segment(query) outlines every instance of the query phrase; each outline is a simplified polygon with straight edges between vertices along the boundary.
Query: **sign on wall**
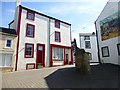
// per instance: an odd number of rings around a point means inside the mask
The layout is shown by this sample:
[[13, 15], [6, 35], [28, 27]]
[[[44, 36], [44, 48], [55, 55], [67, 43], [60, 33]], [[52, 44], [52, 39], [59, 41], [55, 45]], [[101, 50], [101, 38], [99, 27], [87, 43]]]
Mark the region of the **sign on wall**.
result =
[[119, 32], [118, 28], [119, 30], [119, 26], [120, 22], [118, 18], [119, 14], [120, 16], [120, 10], [119, 13], [117, 12], [110, 16], [106, 18], [101, 21], [100, 22], [101, 36], [102, 41], [113, 38], [120, 36]]

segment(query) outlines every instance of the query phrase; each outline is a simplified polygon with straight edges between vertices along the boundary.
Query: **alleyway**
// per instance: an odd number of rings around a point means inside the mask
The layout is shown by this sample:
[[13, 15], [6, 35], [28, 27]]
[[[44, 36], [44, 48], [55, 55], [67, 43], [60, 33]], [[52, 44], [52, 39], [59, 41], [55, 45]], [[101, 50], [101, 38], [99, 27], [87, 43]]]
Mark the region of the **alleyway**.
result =
[[61, 66], [57, 67], [47, 68], [37, 70], [33, 70], [23, 71], [11, 73], [4, 73], [2, 79], [3, 77], [2, 86], [3, 84], [3, 88], [118, 88], [118, 77], [119, 75], [118, 70], [118, 66], [113, 65], [109, 64], [105, 64], [103, 65], [92, 65], [91, 68], [91, 74], [89, 75], [83, 75], [75, 71], [75, 69], [73, 65]]

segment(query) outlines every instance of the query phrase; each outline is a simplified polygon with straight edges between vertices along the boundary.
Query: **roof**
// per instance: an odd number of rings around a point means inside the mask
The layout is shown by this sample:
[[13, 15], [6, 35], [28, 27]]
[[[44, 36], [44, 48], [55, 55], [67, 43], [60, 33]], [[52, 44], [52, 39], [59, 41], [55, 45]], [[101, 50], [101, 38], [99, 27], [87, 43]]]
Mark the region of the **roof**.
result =
[[0, 32], [7, 34], [16, 35], [17, 35], [16, 32], [16, 31], [17, 30], [8, 28], [0, 27]]
[[91, 33], [79, 33], [79, 36], [96, 36], [95, 32]]
[[26, 10], [28, 10], [38, 14], [45, 17], [52, 19], [57, 20], [63, 23], [71, 26], [71, 24], [63, 21], [50, 16], [44, 14], [31, 9], [24, 7], [20, 5], [20, 7]]

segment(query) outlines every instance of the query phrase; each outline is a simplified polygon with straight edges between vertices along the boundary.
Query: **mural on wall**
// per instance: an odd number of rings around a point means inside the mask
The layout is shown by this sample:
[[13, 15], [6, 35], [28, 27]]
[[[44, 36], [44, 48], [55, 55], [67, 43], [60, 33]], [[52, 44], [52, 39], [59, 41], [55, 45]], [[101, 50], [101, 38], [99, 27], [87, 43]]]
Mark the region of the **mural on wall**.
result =
[[102, 41], [116, 37], [120, 36], [119, 32], [118, 34], [119, 30], [118, 31], [120, 22], [118, 18], [120, 13], [120, 10], [118, 14], [118, 12], [113, 14], [113, 15], [110, 16], [106, 18], [101, 21], [100, 22], [101, 36]]

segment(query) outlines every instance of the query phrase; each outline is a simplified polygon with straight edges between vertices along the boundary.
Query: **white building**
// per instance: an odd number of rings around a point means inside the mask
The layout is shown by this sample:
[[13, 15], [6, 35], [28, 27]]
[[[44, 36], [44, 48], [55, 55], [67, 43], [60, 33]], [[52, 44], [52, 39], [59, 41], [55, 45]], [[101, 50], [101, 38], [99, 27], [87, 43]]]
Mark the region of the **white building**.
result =
[[120, 10], [117, 10], [120, 8], [117, 6], [120, 6], [120, 0], [109, 0], [108, 2], [99, 16], [95, 22], [96, 29], [97, 33], [97, 37], [99, 49], [98, 48], [101, 63], [106, 63], [119, 64], [120, 66], [120, 60], [119, 62], [120, 58], [119, 60], [120, 56], [120, 36], [119, 32], [120, 20], [118, 19], [118, 15], [120, 18]]
[[93, 31], [93, 33], [81, 33], [79, 34], [80, 44], [80, 49], [83, 49], [87, 52], [91, 53], [90, 56], [90, 62], [93, 63], [98, 63], [98, 51], [97, 44], [96, 35]]
[[52, 17], [46, 15], [35, 11], [27, 8], [20, 5], [21, 6], [17, 6], [13, 23], [10, 24], [10, 28], [17, 30], [18, 37], [16, 53], [16, 59], [15, 70], [28, 69], [33, 68], [31, 69], [38, 68], [40, 64], [41, 65], [44, 67], [49, 66], [60, 65], [71, 64], [73, 63], [73, 59], [71, 51], [71, 24], [65, 22]]

